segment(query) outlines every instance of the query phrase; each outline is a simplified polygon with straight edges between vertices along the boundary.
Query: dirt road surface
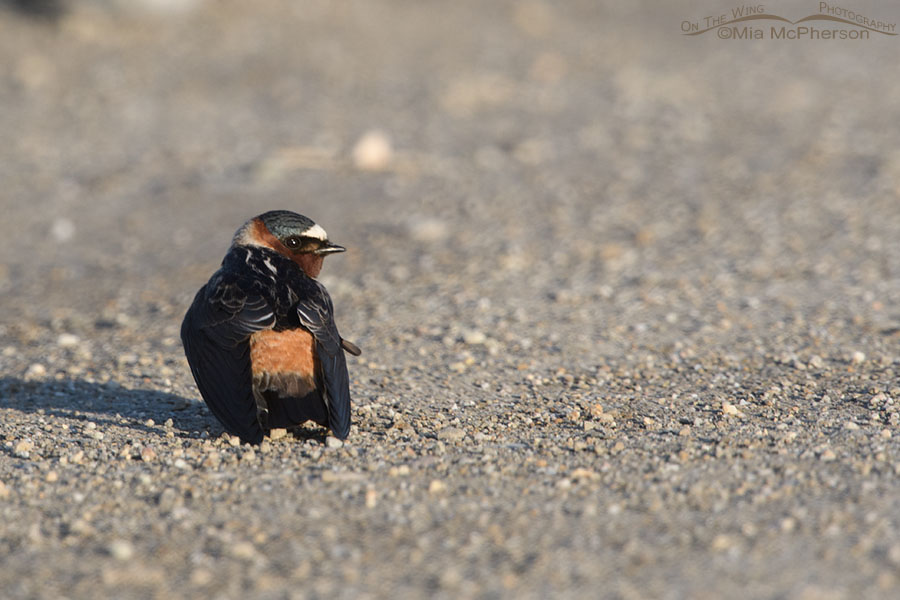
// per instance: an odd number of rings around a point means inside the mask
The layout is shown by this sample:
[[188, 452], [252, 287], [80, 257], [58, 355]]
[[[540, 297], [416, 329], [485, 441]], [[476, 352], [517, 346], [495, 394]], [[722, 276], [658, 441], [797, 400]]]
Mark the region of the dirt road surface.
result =
[[[0, 10], [0, 296], [0, 587], [3, 598], [490, 598], [845, 599], [900, 597], [900, 86], [892, 69], [900, 55], [900, 38], [872, 29], [867, 39], [770, 39], [775, 20], [745, 21], [769, 38], [741, 39], [740, 29], [683, 35], [710, 15], [732, 14], [728, 3], [480, 2], [74, 1], [4, 4]], [[178, 340], [179, 323], [196, 290], [217, 267], [237, 226], [255, 214], [279, 207], [315, 218], [348, 253], [328, 259], [321, 279], [332, 293], [341, 332], [364, 349], [350, 364], [355, 423], [346, 444], [336, 448], [316, 426], [279, 433], [255, 448], [229, 438], [199, 399]], [[846, 7], [888, 24], [900, 21], [900, 11], [871, 1]], [[793, 22], [818, 11], [818, 3], [763, 8]], [[859, 29], [839, 22], [811, 21], [818, 29]]]

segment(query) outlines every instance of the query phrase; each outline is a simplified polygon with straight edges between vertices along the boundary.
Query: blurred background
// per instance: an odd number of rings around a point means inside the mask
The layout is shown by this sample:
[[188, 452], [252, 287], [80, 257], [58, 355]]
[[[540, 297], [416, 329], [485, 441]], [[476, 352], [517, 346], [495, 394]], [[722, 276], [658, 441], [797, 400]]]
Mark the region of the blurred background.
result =
[[[319, 2], [167, 0], [17, 0], [0, 3], [0, 51], [4, 64], [0, 86], [0, 206], [0, 286], [8, 309], [3, 320], [47, 319], [47, 311], [140, 309], [140, 303], [182, 306], [220, 259], [235, 228], [248, 217], [271, 208], [289, 208], [311, 216], [352, 250], [325, 270], [390, 307], [393, 286], [428, 280], [419, 291], [458, 293], [483, 262], [498, 285], [470, 294], [526, 311], [562, 302], [562, 320], [580, 307], [600, 310], [613, 293], [622, 295], [642, 323], [666, 315], [665, 304], [686, 299], [698, 310], [734, 300], [731, 310], [784, 293], [783, 284], [806, 286], [786, 293], [795, 303], [820, 305], [829, 298], [850, 311], [867, 310], [862, 288], [875, 297], [894, 292], [899, 225], [900, 153], [896, 146], [900, 87], [885, 67], [900, 53], [898, 38], [877, 34], [863, 41], [747, 41], [682, 35], [681, 23], [732, 10], [722, 3], [580, 2]], [[596, 348], [609, 337], [583, 323], [573, 328], [575, 348]], [[857, 11], [893, 19], [878, 2], [856, 2]], [[813, 4], [787, 7], [793, 20], [817, 11]], [[405, 299], [404, 308], [421, 311], [426, 298]]]

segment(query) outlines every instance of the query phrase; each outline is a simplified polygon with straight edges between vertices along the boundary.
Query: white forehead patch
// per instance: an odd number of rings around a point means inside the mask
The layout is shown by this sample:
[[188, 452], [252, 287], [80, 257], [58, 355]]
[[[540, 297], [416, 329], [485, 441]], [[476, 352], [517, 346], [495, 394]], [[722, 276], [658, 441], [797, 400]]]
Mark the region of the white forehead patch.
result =
[[320, 225], [316, 224], [303, 232], [302, 236], [314, 238], [323, 241], [327, 240], [327, 233]]

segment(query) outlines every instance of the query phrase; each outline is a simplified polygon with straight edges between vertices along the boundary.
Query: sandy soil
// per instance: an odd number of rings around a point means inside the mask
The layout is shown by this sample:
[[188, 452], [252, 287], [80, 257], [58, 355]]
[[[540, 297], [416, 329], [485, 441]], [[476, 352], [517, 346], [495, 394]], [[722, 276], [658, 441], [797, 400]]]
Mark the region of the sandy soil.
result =
[[[0, 8], [0, 295], [0, 587], [5, 598], [786, 598], [892, 598], [900, 595], [900, 84], [890, 69], [900, 55], [899, 38], [874, 33], [869, 40], [748, 40], [682, 35], [681, 23], [733, 8], [686, 3], [516, 2], [109, 2], [72, 0], [51, 16]], [[350, 361], [355, 424], [346, 445], [331, 448], [319, 427], [281, 433], [253, 448], [228, 437], [198, 398], [178, 338], [179, 323], [195, 291], [217, 267], [235, 229], [249, 216], [284, 207], [314, 217], [348, 253], [328, 259], [321, 279], [332, 293], [342, 333], [365, 351]], [[886, 21], [900, 21], [879, 3], [857, 3], [851, 8]], [[791, 4], [783, 16], [796, 21], [806, 9]]]

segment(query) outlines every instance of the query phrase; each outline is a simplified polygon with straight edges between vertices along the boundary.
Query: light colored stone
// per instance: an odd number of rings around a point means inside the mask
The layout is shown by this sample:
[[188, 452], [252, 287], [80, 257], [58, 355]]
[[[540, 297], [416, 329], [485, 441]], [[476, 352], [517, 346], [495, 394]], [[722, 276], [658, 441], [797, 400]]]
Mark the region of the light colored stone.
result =
[[449, 229], [445, 221], [437, 218], [432, 218], [416, 218], [410, 221], [408, 225], [408, 230], [411, 237], [417, 241], [427, 243], [437, 243], [447, 238], [449, 234]]
[[26, 378], [39, 378], [43, 377], [47, 374], [47, 370], [45, 366], [40, 363], [33, 363], [27, 368], [25, 375]]
[[15, 453], [20, 454], [24, 454], [29, 452], [34, 449], [34, 443], [29, 439], [22, 439], [15, 443], [14, 449]]
[[437, 432], [437, 436], [439, 440], [447, 442], [458, 442], [463, 440], [466, 436], [466, 432], [461, 428], [450, 426], [452, 427], [447, 427]]
[[128, 540], [113, 540], [107, 548], [110, 555], [117, 560], [122, 561], [130, 560], [134, 555], [134, 549], [132, 545]]
[[68, 333], [63, 333], [58, 336], [57, 341], [57, 345], [63, 348], [71, 348], [77, 346], [80, 342], [80, 338], [76, 335]]
[[354, 166], [360, 170], [369, 171], [379, 171], [384, 170], [391, 164], [394, 154], [390, 138], [386, 133], [380, 130], [370, 130], [363, 135], [354, 146], [352, 154]]
[[241, 542], [237, 542], [231, 545], [229, 549], [231, 555], [238, 559], [247, 560], [253, 559], [257, 553], [256, 549], [251, 542], [243, 541]]
[[738, 409], [735, 405], [727, 401], [722, 401], [722, 413], [728, 416], [743, 417], [744, 413]]
[[484, 344], [487, 340], [487, 336], [482, 331], [476, 330], [466, 330], [463, 334], [463, 340], [466, 344], [471, 345], [480, 345]]
[[568, 478], [563, 477], [556, 482], [556, 487], [561, 490], [567, 490], [571, 488], [573, 484], [572, 480]]
[[571, 471], [570, 476], [573, 480], [584, 481], [593, 480], [599, 478], [599, 475], [594, 471], [590, 469], [581, 467], [575, 469]]

